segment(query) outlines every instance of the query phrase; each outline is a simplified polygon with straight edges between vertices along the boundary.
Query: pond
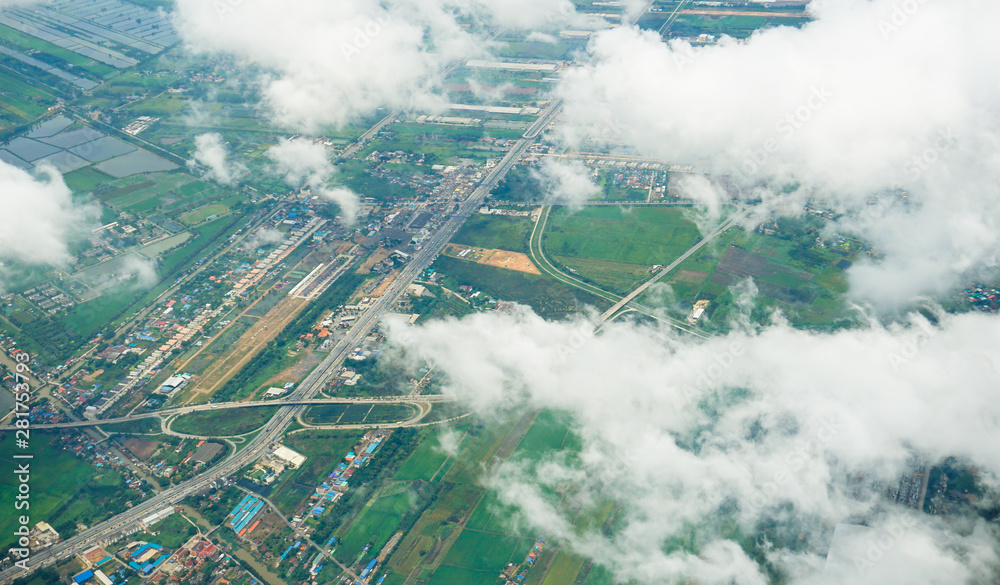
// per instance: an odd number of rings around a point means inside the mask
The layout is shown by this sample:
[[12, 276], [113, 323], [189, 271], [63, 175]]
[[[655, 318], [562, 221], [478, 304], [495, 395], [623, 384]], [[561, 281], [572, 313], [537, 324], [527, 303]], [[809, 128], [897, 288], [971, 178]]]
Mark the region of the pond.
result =
[[140, 173], [158, 171], [165, 171], [177, 169], [178, 165], [144, 150], [138, 150], [110, 159], [95, 165], [97, 169], [116, 178], [120, 178]]
[[92, 162], [100, 162], [137, 150], [135, 147], [111, 136], [106, 136], [69, 149], [69, 151]]
[[88, 126], [85, 126], [74, 130], [60, 132], [52, 136], [39, 138], [39, 140], [48, 144], [61, 148], [68, 148], [80, 145], [97, 139], [107, 135]]
[[19, 137], [10, 141], [5, 147], [7, 151], [28, 162], [32, 162], [38, 159], [59, 152], [59, 148], [25, 137]]
[[72, 120], [63, 115], [59, 115], [38, 125], [36, 128], [25, 135], [30, 138], [38, 138], [49, 137], [62, 131], [72, 125]]

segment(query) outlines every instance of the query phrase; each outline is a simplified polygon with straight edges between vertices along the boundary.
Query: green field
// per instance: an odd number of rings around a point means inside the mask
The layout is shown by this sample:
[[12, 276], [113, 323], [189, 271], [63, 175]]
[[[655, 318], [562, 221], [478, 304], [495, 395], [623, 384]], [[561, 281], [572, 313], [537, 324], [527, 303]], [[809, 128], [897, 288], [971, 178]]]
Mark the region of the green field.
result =
[[516, 536], [527, 537], [531, 535], [516, 530], [515, 521], [518, 513], [515, 509], [500, 502], [494, 492], [487, 492], [466, 523], [466, 528], [491, 533], [512, 534]]
[[[515, 450], [513, 456], [516, 460], [520, 456], [536, 459], [550, 452], [564, 448], [567, 438], [571, 436], [570, 428], [571, 420], [568, 414], [546, 410], [543, 410], [537, 417]], [[569, 444], [576, 446], [572, 440]]]
[[483, 532], [469, 529], [464, 529], [444, 560], [443, 565], [457, 567], [479, 571], [492, 571], [497, 573], [511, 562], [517, 563], [523, 561], [534, 543], [534, 539], [514, 536]]
[[585, 563], [585, 559], [577, 555], [564, 551], [560, 551], [556, 557], [545, 578], [542, 585], [565, 585], [575, 583], [577, 576]]
[[427, 585], [496, 585], [498, 571], [478, 571], [451, 566], [441, 566], [433, 575], [429, 581], [427, 581]]
[[464, 433], [464, 431], [456, 431], [446, 428], [439, 428], [432, 431], [428, 430], [423, 431], [424, 435], [419, 445], [410, 455], [397, 472], [394, 479], [401, 480], [415, 480], [432, 481], [441, 471], [445, 470], [449, 457], [441, 447], [441, 437], [446, 433]]
[[27, 124], [45, 113], [56, 101], [56, 97], [53, 93], [26, 83], [8, 71], [0, 69], [0, 131]]
[[672, 27], [673, 32], [687, 36], [695, 36], [702, 33], [719, 35], [726, 34], [735, 38], [745, 38], [751, 35], [755, 30], [776, 26], [787, 26], [798, 27], [810, 21], [805, 18], [792, 18], [775, 16], [733, 15], [718, 16], [710, 15], [680, 15]]
[[67, 185], [76, 192], [86, 192], [91, 191], [100, 185], [107, 184], [115, 180], [111, 176], [101, 172], [91, 166], [87, 166], [65, 174], [64, 179]]
[[685, 217], [685, 209], [673, 207], [590, 207], [573, 213], [562, 206], [551, 211], [542, 244], [547, 254], [571, 257], [590, 258], [636, 265], [668, 264], [701, 239], [697, 227]]
[[171, 430], [181, 433], [202, 436], [232, 436], [246, 434], [263, 426], [278, 410], [277, 406], [251, 408], [229, 409], [217, 411], [202, 411], [180, 416], [176, 418], [171, 426]]
[[310, 407], [303, 418], [307, 422], [313, 424], [371, 424], [402, 421], [411, 418], [417, 412], [415, 407], [405, 404], [353, 404], [349, 405], [334, 404]]
[[354, 520], [341, 538], [341, 542], [337, 547], [338, 557], [352, 559], [358, 555], [366, 544], [372, 544], [369, 554], [373, 556], [383, 547], [397, 529], [405, 513], [409, 510], [413, 496], [408, 490], [409, 482], [388, 484], [382, 494], [368, 502], [362, 511]]
[[178, 221], [187, 225], [194, 225], [203, 221], [212, 216], [217, 216], [228, 212], [230, 208], [221, 204], [209, 204], [178, 216]]
[[455, 235], [452, 241], [456, 243], [488, 249], [500, 249], [528, 254], [528, 241], [533, 225], [529, 218], [474, 214], [466, 221]]
[[604, 310], [610, 303], [545, 276], [532, 275], [442, 256], [435, 261], [434, 269], [446, 275], [444, 286], [455, 291], [459, 285], [470, 285], [498, 299], [512, 301], [528, 305], [538, 314], [547, 318], [562, 318], [577, 312], [586, 305], [594, 306]]
[[308, 407], [302, 418], [307, 422], [314, 424], [332, 424], [338, 422], [340, 418], [347, 410], [350, 405], [346, 404], [332, 404], [328, 405], [321, 405]]
[[54, 63], [58, 67], [65, 70], [71, 69], [68, 65], [81, 68], [90, 73], [91, 77], [100, 78], [117, 71], [114, 67], [91, 59], [58, 46], [54, 44], [26, 34], [5, 25], [0, 25], [0, 40], [6, 42], [22, 52], [29, 52], [33, 50], [48, 54], [63, 63]]
[[18, 490], [19, 480], [13, 473], [19, 461], [12, 457], [16, 454], [32, 454], [30, 482], [30, 502], [29, 515], [32, 519], [31, 526], [40, 521], [48, 521], [55, 525], [54, 513], [72, 500], [75, 496], [96, 474], [96, 468], [66, 452], [53, 444], [55, 437], [51, 434], [39, 432], [31, 433], [29, 449], [20, 449], [15, 446], [15, 434], [11, 432], [0, 433], [0, 498], [10, 506], [10, 513], [0, 514], [0, 551], [12, 545], [17, 538], [11, 533], [18, 527], [18, 514], [14, 509], [15, 496]]
[[[12, 513], [0, 516], [0, 551], [13, 543], [12, 537], [18, 514], [13, 513], [15, 498], [20, 483], [14, 474], [15, 464], [25, 461], [12, 459], [15, 454], [31, 454], [35, 456], [30, 461], [30, 508], [23, 510], [31, 519], [31, 527], [40, 521], [49, 522], [65, 539], [76, 533], [79, 524], [92, 525], [125, 510], [129, 501], [136, 503], [139, 495], [126, 488], [122, 474], [109, 467], [98, 468], [62, 449], [58, 442], [62, 435], [38, 431], [31, 433], [27, 450], [16, 446], [14, 432], [0, 434], [0, 457], [3, 468], [0, 472], [0, 497], [10, 503]], [[93, 501], [102, 501], [102, 506], [94, 506]]]
[[[800, 218], [784, 218], [778, 221], [778, 234], [768, 234], [732, 230], [722, 235], [679, 266], [666, 278], [677, 298], [687, 303], [699, 298], [711, 300], [709, 316], [724, 315], [733, 309], [733, 294], [722, 282], [741, 281], [744, 277], [727, 276], [719, 267], [726, 254], [732, 251], [751, 254], [764, 263], [763, 273], [753, 277], [758, 290], [758, 315], [765, 319], [770, 310], [778, 308], [795, 324], [824, 327], [843, 319], [843, 296], [847, 289], [845, 270], [837, 265], [843, 261], [851, 262], [860, 251], [860, 242], [848, 240], [823, 247], [817, 246], [815, 241], [824, 225], [823, 220], [810, 216]], [[658, 303], [647, 293], [639, 301], [651, 306]]]
[[550, 254], [543, 248], [547, 258], [561, 265], [570, 275], [579, 276], [599, 287], [607, 291], [625, 295], [650, 278], [653, 274], [649, 265], [643, 264], [632, 264], [592, 258], [573, 257]]

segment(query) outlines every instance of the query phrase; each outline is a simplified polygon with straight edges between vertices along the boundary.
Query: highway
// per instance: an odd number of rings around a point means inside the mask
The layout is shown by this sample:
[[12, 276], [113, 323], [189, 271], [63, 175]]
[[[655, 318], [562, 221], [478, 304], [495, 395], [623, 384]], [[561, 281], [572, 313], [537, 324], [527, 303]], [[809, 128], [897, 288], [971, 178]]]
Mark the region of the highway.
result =
[[[414, 396], [375, 398], [319, 398], [246, 402], [233, 402], [202, 404], [159, 410], [115, 418], [86, 420], [47, 424], [32, 424], [31, 428], [35, 430], [46, 430], [111, 425], [152, 418], [167, 418], [201, 411], [286, 406], [344, 404], [390, 404], [413, 403], [436, 403], [452, 401], [452, 398], [441, 395], [427, 395], [425, 396]], [[0, 431], [16, 430], [15, 425], [2, 425]]]
[[[391, 309], [410, 283], [435, 260], [445, 245], [478, 207], [491, 189], [516, 163], [557, 114], [563, 104], [560, 100], [552, 103], [466, 200], [435, 234], [428, 238], [388, 288], [356, 322], [347, 335], [289, 396], [284, 406], [263, 426], [261, 431], [244, 448], [200, 475], [161, 493], [106, 521], [62, 542], [32, 554], [26, 563], [29, 572], [81, 552], [100, 542], [116, 540], [130, 531], [143, 518], [170, 505], [175, 505], [188, 496], [209, 486], [212, 482], [234, 474], [260, 457], [308, 405], [295, 402], [312, 399], [337, 373], [338, 365], [369, 333]], [[7, 583], [25, 574], [21, 568], [12, 567], [0, 572], [0, 583]]]
[[378, 122], [371, 128], [360, 136], [357, 140], [346, 148], [337, 158], [343, 160], [353, 157], [359, 151], [385, 126], [401, 113], [398, 111], [394, 110]]

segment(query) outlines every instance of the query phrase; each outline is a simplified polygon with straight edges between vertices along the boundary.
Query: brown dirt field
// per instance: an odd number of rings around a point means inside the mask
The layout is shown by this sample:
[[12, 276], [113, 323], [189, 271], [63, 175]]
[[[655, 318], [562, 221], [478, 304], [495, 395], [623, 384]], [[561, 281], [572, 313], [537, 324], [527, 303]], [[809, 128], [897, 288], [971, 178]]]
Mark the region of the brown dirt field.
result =
[[682, 270], [671, 280], [677, 282], [684, 282], [696, 284], [700, 283], [708, 276], [708, 272], [687, 270]]
[[[531, 274], [540, 275], [541, 273], [526, 254], [496, 249], [489, 250], [466, 245], [448, 244], [443, 253], [447, 256], [477, 263]], [[473, 250], [463, 256], [458, 255], [465, 250]]]
[[276, 516], [272, 511], [262, 517], [259, 525], [255, 528], [253, 532], [249, 532], [244, 536], [249, 538], [252, 534], [254, 538], [266, 538], [275, 532], [279, 531], [286, 526], [282, 520]]
[[[267, 381], [264, 385], [268, 387], [282, 386], [288, 382], [298, 383], [303, 378], [316, 366], [322, 362], [323, 356], [310, 351], [298, 357], [296, 362], [284, 370]], [[266, 390], [262, 389], [253, 399], [258, 399]]]
[[88, 383], [93, 383], [99, 375], [100, 376], [105, 370], [103, 369], [98, 369], [89, 375], [83, 377], [82, 380]]
[[537, 275], [541, 275], [541, 273], [526, 254], [513, 252], [502, 250], [492, 250], [490, 254], [483, 258], [479, 263]]
[[335, 246], [334, 253], [339, 254], [345, 254], [349, 253], [355, 244], [351, 242], [341, 241], [330, 241], [331, 246]]
[[386, 276], [374, 291], [372, 291], [371, 296], [379, 297], [383, 295], [386, 290], [387, 290], [394, 280], [399, 273], [398, 270], [390, 273]]
[[202, 375], [195, 380], [191, 393], [185, 404], [199, 397], [206, 397], [217, 390], [242, 367], [252, 359], [290, 323], [308, 304], [310, 300], [286, 297], [253, 325], [222, 355], [211, 364]]
[[124, 442], [124, 447], [136, 456], [139, 460], [146, 460], [154, 453], [159, 446], [158, 442], [132, 438]]
[[[448, 244], [443, 252], [445, 255], [467, 261], [479, 262], [484, 257], [489, 254], [490, 250], [488, 250], [471, 246], [454, 244]], [[471, 251], [463, 256], [459, 254], [467, 250]]]

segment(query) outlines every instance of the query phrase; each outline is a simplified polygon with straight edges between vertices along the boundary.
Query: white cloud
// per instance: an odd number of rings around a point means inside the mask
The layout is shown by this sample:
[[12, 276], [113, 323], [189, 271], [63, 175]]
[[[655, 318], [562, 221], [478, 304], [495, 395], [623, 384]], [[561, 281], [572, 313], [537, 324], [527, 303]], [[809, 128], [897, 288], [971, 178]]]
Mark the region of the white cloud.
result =
[[658, 158], [696, 165], [714, 173], [730, 174], [746, 190], [754, 185], [778, 192], [792, 182], [819, 202], [841, 211], [862, 210], [871, 195], [893, 187], [909, 191], [909, 205], [866, 227], [862, 234], [886, 254], [879, 268], [855, 267], [849, 277], [859, 296], [883, 306], [897, 306], [919, 296], [939, 294], [962, 283], [980, 266], [995, 270], [1000, 262], [1000, 166], [995, 161], [1000, 132], [995, 124], [1000, 88], [987, 82], [1000, 65], [1000, 49], [991, 40], [990, 23], [1000, 15], [1000, 5], [969, 1], [908, 3], [904, 13], [896, 0], [844, 0], [812, 3], [816, 20], [800, 28], [778, 27], [759, 32], [744, 43], [725, 38], [716, 46], [693, 48], [684, 41], [663, 42], [657, 34], [624, 27], [598, 33], [590, 44], [591, 59], [584, 66], [567, 71], [558, 92], [565, 98], [566, 139], [573, 142], [586, 133], [599, 134], [610, 124], [623, 142]]
[[537, 169], [533, 169], [533, 173], [540, 181], [544, 192], [545, 200], [550, 203], [563, 204], [577, 207], [599, 194], [601, 189], [591, 180], [592, 171], [580, 161], [551, 158], [545, 158]]
[[197, 149], [188, 162], [188, 166], [193, 172], [204, 166], [206, 170], [202, 174], [203, 178], [207, 178], [229, 186], [235, 182], [248, 171], [245, 166], [240, 163], [229, 160], [229, 152], [219, 133], [207, 133], [196, 136], [194, 140]]
[[327, 200], [334, 202], [340, 207], [342, 220], [345, 225], [352, 225], [356, 220], [359, 207], [359, 198], [354, 192], [345, 187], [323, 187], [318, 190], [317, 194]]
[[548, 44], [554, 44], [558, 42], [558, 38], [550, 34], [544, 33], [537, 31], [533, 31], [524, 38], [528, 42], [540, 42]]
[[58, 171], [51, 167], [40, 168], [37, 177], [21, 169], [0, 161], [0, 209], [4, 210], [3, 228], [0, 232], [0, 260], [16, 260], [31, 264], [43, 264], [66, 265], [73, 259], [67, 243], [76, 237], [86, 235], [90, 228], [96, 227], [100, 212], [96, 205], [74, 203], [70, 189], [66, 185]]
[[258, 249], [267, 244], [276, 243], [282, 241], [285, 237], [283, 233], [275, 229], [261, 229], [254, 234], [252, 238], [242, 244], [240, 248], [246, 252], [254, 252]]
[[450, 457], [458, 457], [458, 449], [463, 437], [463, 435], [452, 429], [446, 429], [440, 432], [438, 438], [438, 449]]
[[576, 12], [574, 3], [570, 0], [475, 0], [469, 3], [471, 8], [484, 11], [489, 21], [499, 26], [517, 29], [538, 29], [550, 31], [569, 26], [576, 28], [596, 28], [606, 26], [603, 20]]
[[[878, 496], [870, 481], [893, 482], [915, 452], [934, 462], [951, 455], [974, 464], [987, 482], [996, 482], [1000, 460], [993, 447], [1000, 439], [1000, 407], [989, 389], [1000, 385], [1000, 357], [991, 349], [1000, 343], [1000, 319], [982, 314], [942, 316], [938, 327], [915, 315], [907, 326], [891, 325], [828, 333], [809, 333], [778, 323], [757, 332], [740, 332], [695, 343], [666, 329], [613, 322], [593, 337], [588, 320], [555, 324], [525, 312], [512, 316], [478, 314], [461, 320], [438, 321], [405, 330], [406, 349], [417, 363], [431, 362], [450, 379], [446, 389], [490, 420], [505, 412], [544, 408], [568, 411], [584, 444], [579, 456], [520, 459], [493, 471], [489, 484], [533, 527], [614, 570], [620, 579], [640, 582], [767, 583], [762, 572], [728, 536], [735, 531], [753, 535], [762, 521], [777, 526], [766, 555], [798, 583], [832, 583], [824, 568], [825, 544], [835, 525], [870, 511]], [[996, 536], [973, 520], [948, 521], [921, 516], [909, 523], [894, 562], [839, 583], [908, 583], [907, 578], [922, 574], [921, 583], [962, 583], [996, 560]], [[615, 533], [578, 532], [571, 523], [578, 510], [612, 498], [624, 505]], [[910, 516], [903, 507], [883, 504], [884, 515], [871, 521], [874, 529], [887, 530]], [[848, 488], [847, 477], [862, 471], [868, 478], [856, 495]], [[693, 543], [691, 552], [665, 551], [666, 544], [681, 539]], [[894, 578], [889, 567], [898, 561], [909, 568]], [[563, 503], [550, 495], [555, 488], [571, 500]], [[402, 333], [398, 324], [391, 327], [392, 339]], [[735, 526], [720, 524], [728, 516]]]
[[317, 186], [333, 176], [335, 169], [329, 158], [327, 150], [322, 144], [300, 139], [288, 139], [268, 148], [267, 155], [276, 165], [276, 172], [284, 177], [289, 184], [297, 186], [304, 183], [313, 186]]
[[292, 8], [266, 0], [220, 1], [177, 0], [174, 24], [189, 48], [199, 52], [231, 54], [252, 61], [270, 72], [260, 78], [264, 104], [279, 125], [314, 133], [329, 125], [342, 126], [386, 107], [429, 111], [443, 108], [447, 102], [436, 79], [444, 67], [457, 60], [483, 56], [495, 45], [488, 39], [458, 21], [477, 23], [482, 31], [499, 28], [553, 31], [566, 26], [598, 28], [606, 25], [601, 21], [576, 12], [571, 0], [391, 0], [379, 3], [366, 0], [298, 0]]
[[124, 259], [120, 268], [120, 273], [124, 275], [131, 274], [134, 279], [131, 287], [141, 289], [150, 289], [157, 285], [160, 279], [156, 272], [155, 263], [150, 259], [143, 257], [138, 254], [129, 254]]
[[[265, 103], [279, 124], [313, 132], [326, 125], [343, 125], [382, 108], [432, 107], [443, 102], [429, 79], [453, 58], [478, 52], [471, 36], [460, 28], [447, 10], [433, 1], [388, 3], [388, 9], [367, 0], [299, 0], [291, 11], [288, 6], [264, 0], [245, 0], [222, 11], [216, 11], [219, 4], [197, 0], [178, 0], [175, 16], [176, 26], [190, 48], [199, 51], [235, 54], [248, 59], [275, 73], [260, 79]], [[429, 35], [431, 47], [425, 46], [425, 30]]]
[[695, 211], [687, 214], [688, 218], [695, 222], [699, 230], [703, 235], [708, 233], [717, 226], [722, 216], [722, 205], [729, 198], [723, 189], [703, 175], [695, 174], [682, 174], [675, 182], [674, 187], [677, 191], [679, 197], [692, 200], [695, 205]]
[[344, 223], [350, 225], [355, 222], [360, 205], [358, 195], [346, 187], [330, 187], [325, 185], [337, 171], [329, 159], [326, 148], [320, 144], [308, 140], [298, 139], [287, 139], [267, 149], [267, 155], [275, 164], [275, 171], [284, 177], [287, 182], [294, 186], [306, 186], [325, 199], [334, 202], [340, 207]]

